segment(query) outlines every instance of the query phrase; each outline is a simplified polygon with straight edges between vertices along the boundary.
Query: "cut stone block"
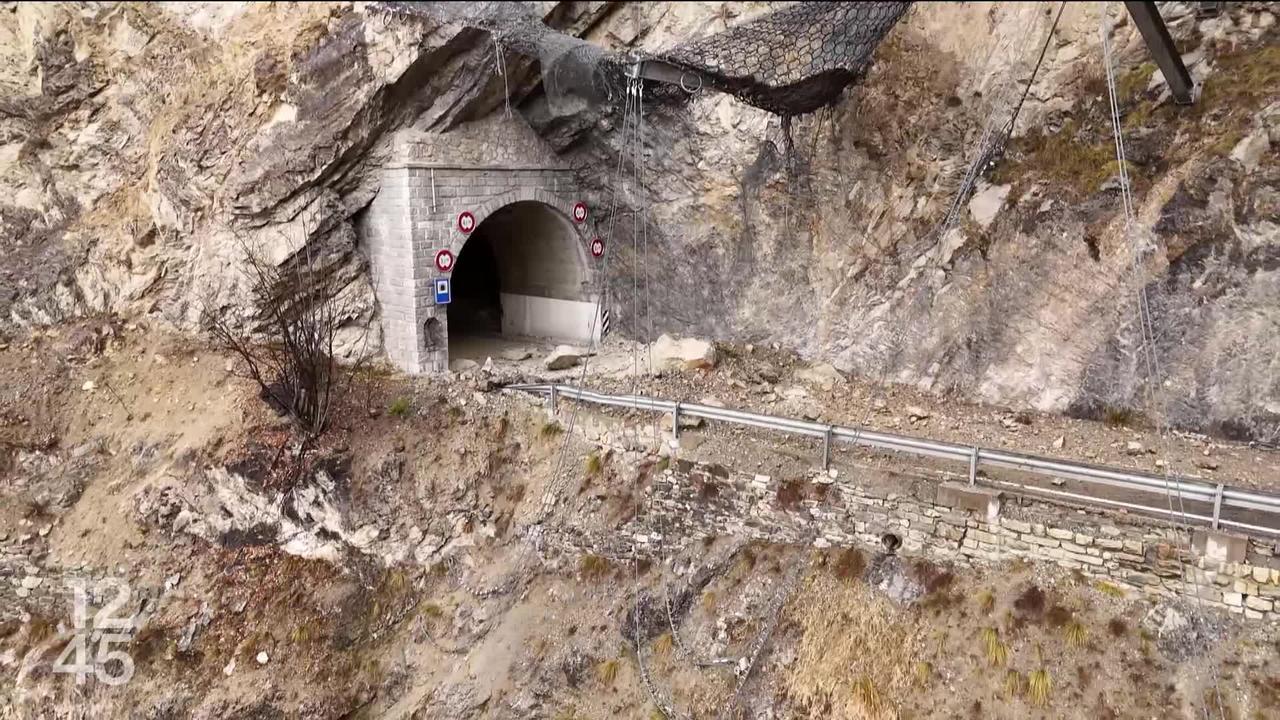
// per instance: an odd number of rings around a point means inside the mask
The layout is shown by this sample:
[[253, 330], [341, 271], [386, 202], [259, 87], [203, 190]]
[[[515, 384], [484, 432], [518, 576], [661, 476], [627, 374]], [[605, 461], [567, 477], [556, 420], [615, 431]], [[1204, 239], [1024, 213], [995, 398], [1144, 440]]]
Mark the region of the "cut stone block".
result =
[[1193, 532], [1193, 546], [1197, 552], [1210, 561], [1225, 563], [1241, 563], [1245, 562], [1248, 545], [1248, 538], [1244, 536], [1231, 534], [1216, 530], [1206, 529], [1200, 529]]
[[958, 509], [968, 510], [984, 516], [989, 523], [998, 518], [1003, 494], [1000, 490], [970, 486], [952, 482], [947, 482], [939, 486], [937, 498], [938, 504]]

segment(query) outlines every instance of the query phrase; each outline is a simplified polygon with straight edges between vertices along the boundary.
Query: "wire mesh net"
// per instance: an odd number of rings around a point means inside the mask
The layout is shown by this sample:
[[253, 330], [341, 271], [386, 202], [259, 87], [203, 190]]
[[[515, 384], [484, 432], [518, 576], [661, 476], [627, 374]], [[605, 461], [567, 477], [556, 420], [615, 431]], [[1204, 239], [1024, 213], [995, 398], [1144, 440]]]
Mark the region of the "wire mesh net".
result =
[[870, 65], [873, 51], [910, 6], [910, 2], [799, 2], [737, 27], [656, 55], [655, 58], [701, 75], [716, 89], [736, 96], [750, 104], [783, 116], [809, 113], [836, 100], [847, 86], [859, 80]]
[[861, 79], [870, 65], [874, 50], [912, 4], [908, 2], [795, 2], [756, 20], [675, 48], [642, 57], [625, 57], [546, 26], [527, 3], [505, 2], [443, 3], [386, 2], [373, 5], [392, 11], [458, 22], [492, 33], [504, 48], [539, 58], [547, 97], [555, 107], [614, 100], [624, 91], [628, 66], [638, 59], [658, 60], [694, 76], [689, 85], [706, 86], [734, 95], [749, 104], [783, 116], [806, 114], [838, 100], [845, 88]]

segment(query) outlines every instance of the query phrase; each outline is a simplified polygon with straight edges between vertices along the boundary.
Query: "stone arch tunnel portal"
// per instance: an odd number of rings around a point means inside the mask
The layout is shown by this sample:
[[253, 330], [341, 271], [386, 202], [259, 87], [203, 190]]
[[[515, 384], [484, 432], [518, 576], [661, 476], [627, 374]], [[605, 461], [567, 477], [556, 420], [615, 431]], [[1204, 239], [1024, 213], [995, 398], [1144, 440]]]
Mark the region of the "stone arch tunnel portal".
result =
[[590, 280], [588, 255], [577, 227], [560, 209], [536, 200], [522, 200], [503, 205], [483, 218], [461, 245], [452, 274], [452, 299], [447, 311], [449, 357], [485, 360], [480, 356], [493, 347], [485, 340], [502, 339], [546, 339], [583, 344], [599, 333], [594, 320], [597, 306]]

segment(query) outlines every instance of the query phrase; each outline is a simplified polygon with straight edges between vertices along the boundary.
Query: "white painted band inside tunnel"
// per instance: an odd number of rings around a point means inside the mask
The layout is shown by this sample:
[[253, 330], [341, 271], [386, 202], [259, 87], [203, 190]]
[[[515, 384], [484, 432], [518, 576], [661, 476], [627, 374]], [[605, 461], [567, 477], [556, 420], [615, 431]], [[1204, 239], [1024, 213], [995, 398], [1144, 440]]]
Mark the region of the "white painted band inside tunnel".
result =
[[518, 294], [501, 293], [502, 315], [502, 335], [512, 337], [547, 338], [564, 342], [585, 343], [599, 338], [599, 323], [595, 317], [597, 306], [595, 302], [552, 298]]

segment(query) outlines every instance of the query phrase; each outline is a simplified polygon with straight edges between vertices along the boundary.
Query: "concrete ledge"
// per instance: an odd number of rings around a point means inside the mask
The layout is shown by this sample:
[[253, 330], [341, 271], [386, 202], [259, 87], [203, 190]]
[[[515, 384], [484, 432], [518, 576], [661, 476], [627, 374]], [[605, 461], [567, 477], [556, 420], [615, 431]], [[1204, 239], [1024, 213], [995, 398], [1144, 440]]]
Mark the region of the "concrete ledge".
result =
[[1194, 549], [1202, 556], [1212, 561], [1223, 563], [1245, 563], [1248, 545], [1248, 538], [1244, 536], [1226, 533], [1221, 531], [1208, 529], [1195, 529], [1192, 540]]
[[991, 521], [998, 517], [1003, 493], [1001, 491], [973, 486], [952, 482], [944, 482], [938, 487], [937, 504], [957, 509], [966, 510], [976, 512], [981, 514]]

